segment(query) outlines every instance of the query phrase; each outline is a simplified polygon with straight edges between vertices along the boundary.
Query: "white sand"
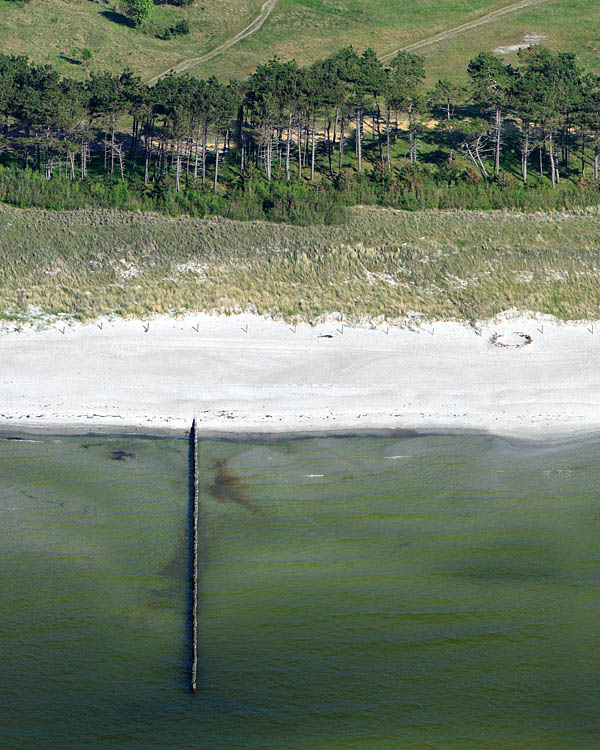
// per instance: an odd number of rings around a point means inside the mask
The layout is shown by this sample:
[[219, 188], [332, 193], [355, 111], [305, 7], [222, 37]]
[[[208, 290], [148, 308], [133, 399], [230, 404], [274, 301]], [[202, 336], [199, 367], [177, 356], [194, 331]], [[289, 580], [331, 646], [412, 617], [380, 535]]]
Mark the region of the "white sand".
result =
[[[5, 332], [0, 336], [0, 430], [25, 431], [33, 430], [94, 432], [184, 430], [195, 416], [202, 431], [224, 433], [256, 432], [369, 431], [378, 429], [457, 430], [470, 429], [530, 438], [591, 432], [600, 429], [600, 326], [592, 334], [586, 325], [568, 325], [553, 321], [541, 321], [522, 318], [484, 325], [479, 336], [468, 324], [437, 323], [416, 331], [400, 328], [344, 328], [333, 322], [314, 328], [302, 324], [294, 334], [287, 324], [250, 316], [197, 316], [185, 319], [163, 318], [152, 320], [146, 333], [140, 321], [117, 321], [67, 327], [63, 335], [57, 325], [45, 331]], [[533, 337], [532, 344], [519, 349], [494, 347], [489, 341], [494, 331], [509, 338], [517, 330]]]

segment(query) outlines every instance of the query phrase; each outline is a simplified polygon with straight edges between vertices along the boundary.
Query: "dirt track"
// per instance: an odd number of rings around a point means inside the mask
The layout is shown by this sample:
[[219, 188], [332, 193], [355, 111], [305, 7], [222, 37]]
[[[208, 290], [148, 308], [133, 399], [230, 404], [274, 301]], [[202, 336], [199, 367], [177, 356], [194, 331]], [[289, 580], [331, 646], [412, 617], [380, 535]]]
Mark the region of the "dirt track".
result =
[[[379, 56], [382, 62], [386, 62], [392, 59], [400, 50], [407, 51], [414, 51], [453, 38], [461, 33], [495, 21], [507, 15], [531, 6], [545, 2], [548, 0], [520, 0], [520, 1], [503, 7], [488, 13], [481, 17], [453, 28]], [[261, 28], [275, 7], [276, 0], [266, 0], [262, 5], [260, 14], [244, 29], [235, 36], [200, 57], [187, 59], [149, 80], [148, 84], [152, 84], [169, 73], [181, 73], [197, 65], [210, 60], [256, 32]]]
[[152, 84], [169, 73], [181, 73], [195, 66], [211, 59], [230, 48], [245, 38], [249, 37], [261, 28], [271, 13], [277, 0], [266, 0], [262, 5], [260, 14], [244, 29], [235, 36], [220, 45], [209, 52], [199, 57], [187, 59], [149, 80], [148, 83]]
[[519, 2], [508, 5], [487, 14], [479, 18], [448, 30], [428, 38], [418, 41], [380, 56], [381, 61], [386, 62], [393, 58], [400, 51], [414, 51], [452, 38], [461, 33], [497, 20], [508, 14], [515, 12], [530, 6], [539, 4], [548, 0], [521, 0]]

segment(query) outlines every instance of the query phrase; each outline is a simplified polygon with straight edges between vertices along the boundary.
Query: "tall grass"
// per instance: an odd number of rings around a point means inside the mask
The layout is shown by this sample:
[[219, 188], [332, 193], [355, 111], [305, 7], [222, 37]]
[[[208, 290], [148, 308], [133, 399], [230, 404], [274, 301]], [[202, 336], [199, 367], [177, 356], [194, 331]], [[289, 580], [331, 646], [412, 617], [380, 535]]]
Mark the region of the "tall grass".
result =
[[0, 206], [0, 283], [1, 315], [13, 319], [47, 313], [85, 319], [104, 314], [135, 315], [181, 311], [252, 309], [264, 313], [311, 321], [336, 311], [350, 319], [381, 316], [395, 320], [414, 310], [432, 318], [484, 319], [508, 308], [540, 311], [565, 319], [600, 318], [600, 213], [594, 209], [546, 213], [439, 211], [406, 212], [386, 209], [350, 208], [347, 220], [341, 225], [304, 227], [219, 219], [178, 218], [109, 211], [78, 211], [58, 213], [39, 210], [23, 210]]

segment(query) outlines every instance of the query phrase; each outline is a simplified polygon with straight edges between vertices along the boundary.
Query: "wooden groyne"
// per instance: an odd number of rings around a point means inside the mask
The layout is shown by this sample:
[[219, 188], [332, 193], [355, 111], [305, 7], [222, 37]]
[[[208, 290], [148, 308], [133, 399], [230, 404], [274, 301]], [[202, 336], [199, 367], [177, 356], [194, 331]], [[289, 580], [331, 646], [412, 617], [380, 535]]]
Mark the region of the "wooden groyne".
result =
[[197, 684], [198, 652], [198, 569], [199, 565], [198, 554], [199, 490], [198, 451], [198, 442], [195, 418], [192, 423], [190, 434], [191, 470], [191, 487], [193, 506], [192, 545], [192, 642], [191, 692], [195, 692]]

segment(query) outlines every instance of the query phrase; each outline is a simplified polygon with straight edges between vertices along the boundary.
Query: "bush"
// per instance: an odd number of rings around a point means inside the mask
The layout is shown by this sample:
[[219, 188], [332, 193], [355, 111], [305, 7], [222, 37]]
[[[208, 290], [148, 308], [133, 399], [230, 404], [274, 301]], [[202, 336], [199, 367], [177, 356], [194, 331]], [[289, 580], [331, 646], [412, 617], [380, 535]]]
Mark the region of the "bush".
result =
[[143, 27], [151, 18], [154, 6], [153, 0], [126, 0], [125, 7], [127, 16], [132, 19], [136, 26], [137, 27]]
[[168, 40], [176, 36], [187, 35], [190, 33], [191, 29], [189, 22], [184, 19], [179, 21], [173, 26], [167, 28], [162, 31], [155, 34], [156, 37], [164, 40]]

